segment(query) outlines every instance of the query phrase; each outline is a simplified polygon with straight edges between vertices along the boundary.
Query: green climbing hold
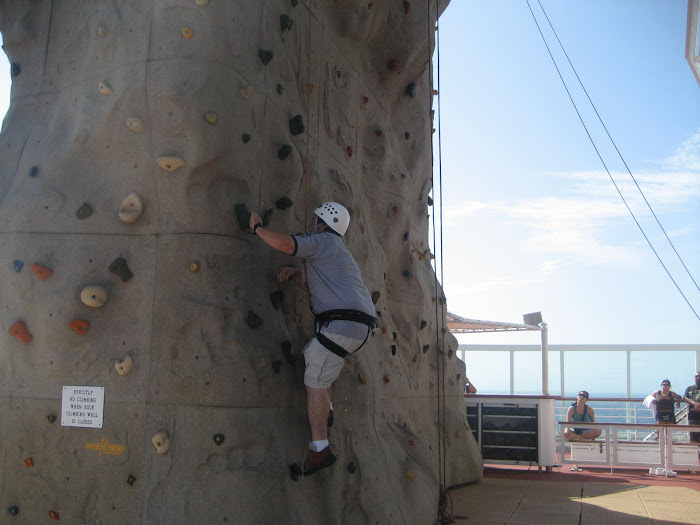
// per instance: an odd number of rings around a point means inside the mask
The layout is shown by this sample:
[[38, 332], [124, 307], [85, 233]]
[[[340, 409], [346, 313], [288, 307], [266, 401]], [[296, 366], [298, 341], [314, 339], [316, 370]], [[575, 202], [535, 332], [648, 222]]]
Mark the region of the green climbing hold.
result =
[[355, 473], [357, 470], [357, 466], [355, 462], [351, 462], [347, 465], [347, 469], [349, 473]]
[[57, 417], [56, 415], [48, 415], [47, 418], [48, 421], [52, 424], [56, 421]]
[[249, 310], [246, 321], [249, 327], [253, 329], [256, 329], [260, 327], [263, 323], [263, 319], [258, 316], [255, 312]]
[[8, 508], [8, 512], [13, 516], [16, 516], [19, 512], [19, 507], [15, 506], [12, 506]]
[[425, 346], [424, 344], [423, 350], [424, 355], [426, 353], [430, 350], [430, 346], [431, 345], [427, 344]]
[[283, 198], [278, 199], [276, 203], [276, 207], [281, 210], [283, 210], [289, 208], [293, 205], [293, 201], [290, 199], [286, 197], [281, 197]]
[[281, 95], [284, 93], [284, 89], [283, 85], [277, 83], [276, 90], [279, 95]]
[[280, 16], [280, 28], [282, 33], [286, 30], [290, 30], [293, 28], [294, 24], [293, 20], [292, 20], [288, 15], [284, 14]]
[[298, 2], [298, 0], [291, 0], [291, 4], [293, 8], [297, 6]]
[[420, 325], [419, 329], [422, 330], [427, 326], [427, 322], [424, 320], [422, 320], [420, 324]]
[[281, 344], [281, 348], [285, 359], [288, 363], [293, 365], [297, 361], [297, 356], [292, 355], [292, 346], [291, 342], [287, 341], [283, 341]]
[[13, 77], [13, 78], [19, 75], [20, 73], [20, 67], [17, 63], [13, 62], [12, 64], [11, 62], [11, 77]]
[[301, 115], [297, 115], [291, 119], [290, 118], [289, 125], [289, 129], [292, 136], [295, 136], [301, 134], [305, 131], [305, 127], [303, 123], [303, 118]]
[[279, 160], [285, 160], [292, 152], [292, 148], [290, 145], [284, 144], [278, 151], [278, 156]]
[[371, 297], [373, 304], [377, 304], [378, 301], [381, 295], [382, 294], [378, 291], [374, 291], [371, 295]]
[[126, 260], [122, 258], [116, 258], [110, 265], [108, 269], [109, 271], [117, 276], [124, 282], [129, 281], [133, 275], [129, 268]]
[[76, 211], [76, 216], [79, 220], [83, 220], [90, 216], [92, 214], [92, 210], [88, 203], [83, 203], [80, 208]]
[[250, 212], [245, 204], [240, 203], [236, 205], [236, 214], [239, 225], [242, 230], [248, 230], [249, 226], [251, 213]]
[[269, 64], [273, 57], [273, 53], [274, 52], [261, 49], [258, 50], [258, 55], [263, 65], [266, 66]]
[[282, 303], [284, 296], [283, 292], [280, 290], [276, 290], [270, 294], [270, 299], [272, 304], [275, 309], [275, 310], [279, 310], [280, 307]]
[[276, 374], [279, 374], [281, 365], [281, 361], [280, 360], [276, 360], [272, 362], [272, 367], [273, 369]]
[[391, 345], [391, 354], [395, 356], [397, 352], [397, 348], [396, 345]]
[[247, 143], [251, 140], [251, 136], [247, 133], [245, 133], [242, 135], [242, 139], [243, 143]]

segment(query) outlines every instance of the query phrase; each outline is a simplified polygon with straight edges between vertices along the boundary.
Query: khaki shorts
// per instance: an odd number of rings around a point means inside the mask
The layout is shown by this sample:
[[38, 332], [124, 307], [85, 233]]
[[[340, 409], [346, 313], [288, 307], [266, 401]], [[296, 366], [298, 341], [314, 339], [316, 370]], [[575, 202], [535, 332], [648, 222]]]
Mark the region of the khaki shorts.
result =
[[[338, 356], [327, 349], [314, 337], [304, 348], [303, 352], [306, 366], [304, 377], [304, 384], [309, 387], [318, 389], [327, 388], [333, 383], [338, 376], [344, 364], [344, 359]], [[322, 330], [323, 335], [343, 348], [347, 351], [351, 353], [358, 349], [363, 343], [363, 341]]]

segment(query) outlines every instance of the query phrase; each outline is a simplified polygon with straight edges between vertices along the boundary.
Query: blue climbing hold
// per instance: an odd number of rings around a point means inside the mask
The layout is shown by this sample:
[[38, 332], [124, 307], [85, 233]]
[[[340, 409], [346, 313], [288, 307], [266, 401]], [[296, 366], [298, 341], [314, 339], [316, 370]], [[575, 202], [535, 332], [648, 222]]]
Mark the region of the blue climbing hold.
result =
[[13, 265], [16, 272], [19, 273], [22, 269], [24, 264], [23, 261], [18, 260], [14, 260], [14, 261]]
[[38, 167], [36, 166], [32, 166], [29, 171], [28, 174], [30, 177], [34, 177], [37, 175], [38, 171]]
[[15, 506], [12, 506], [8, 508], [8, 512], [13, 516], [16, 516], [19, 512], [19, 507]]
[[20, 66], [16, 63], [12, 62], [14, 63], [11, 63], [11, 77], [15, 77], [19, 75], [20, 73]]

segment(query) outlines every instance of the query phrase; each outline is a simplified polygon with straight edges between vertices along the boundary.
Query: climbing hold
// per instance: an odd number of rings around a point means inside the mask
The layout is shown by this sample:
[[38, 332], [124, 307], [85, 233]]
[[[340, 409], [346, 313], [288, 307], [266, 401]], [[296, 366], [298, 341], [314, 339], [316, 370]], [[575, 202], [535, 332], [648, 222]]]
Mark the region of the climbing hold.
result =
[[196, 262], [192, 262], [189, 266], [189, 270], [192, 272], [196, 272], [199, 271], [200, 267], [198, 263]]
[[301, 134], [305, 131], [305, 127], [303, 121], [302, 115], [297, 115], [289, 120], [289, 125], [290, 135], [295, 136]]
[[124, 282], [129, 281], [134, 274], [128, 269], [127, 261], [122, 258], [117, 258], [109, 265], [108, 270], [112, 273], [116, 275]]
[[97, 35], [101, 37], [105, 36], [106, 34], [106, 30], [104, 27], [100, 26], [97, 30]]
[[361, 233], [363, 233], [364, 235], [365, 231], [365, 226], [363, 225], [361, 225], [360, 230], [361, 228]]
[[392, 355], [394, 355], [395, 357], [397, 350], [396, 345], [391, 345], [391, 351]]
[[446, 298], [445, 296], [441, 296], [438, 301], [440, 305], [444, 305], [446, 302]]
[[381, 130], [376, 130], [376, 135], [381, 137], [382, 135], [383, 137], [383, 131]]
[[363, 103], [366, 104], [369, 102], [369, 98], [366, 96], [364, 96], [363, 99]]
[[122, 361], [115, 361], [115, 368], [118, 374], [123, 376], [128, 374], [132, 370], [133, 366], [133, 360], [131, 356], [127, 354]]
[[272, 362], [272, 367], [273, 369], [276, 374], [279, 374], [281, 365], [281, 361], [280, 360], [276, 360]]
[[156, 161], [159, 166], [163, 169], [169, 172], [173, 172], [185, 165], [184, 160], [178, 157], [159, 157]]
[[398, 71], [399, 67], [399, 62], [396, 60], [391, 60], [388, 65], [389, 68], [393, 71]]
[[371, 296], [373, 304], [377, 304], [378, 301], [381, 295], [380, 291], [374, 291]]
[[431, 206], [433, 205], [433, 200], [429, 195], [427, 198], [428, 205]]
[[126, 122], [128, 127], [130, 129], [135, 132], [142, 132], [144, 128], [143, 121], [137, 118], [128, 118]]
[[455, 433], [455, 437], [461, 437], [461, 431], [460, 433], [459, 431]]
[[100, 307], [104, 305], [108, 298], [108, 293], [104, 288], [97, 285], [92, 285], [85, 288], [81, 291], [81, 299], [84, 304], [91, 307]]
[[276, 90], [279, 95], [283, 94], [284, 90], [284, 89], [283, 85], [277, 83]]
[[384, 383], [388, 383], [390, 382], [390, 378], [389, 375], [385, 375], [384, 377], [383, 375], [383, 381]]
[[8, 332], [11, 335], [18, 338], [22, 343], [27, 344], [32, 340], [32, 336], [28, 329], [26, 325], [23, 321], [16, 321], [10, 328]]
[[406, 140], [409, 140], [411, 136], [410, 132], [405, 132], [405, 134], [404, 135]]
[[422, 330], [427, 326], [427, 322], [424, 320], [422, 320], [420, 324], [419, 329]]
[[183, 27], [181, 32], [183, 37], [186, 39], [190, 39], [193, 38], [194, 34], [192, 30], [191, 29], [187, 27]]
[[387, 333], [387, 328], [383, 326], [381, 329], [382, 333], [385, 334]]
[[256, 313], [252, 311], [248, 311], [246, 322], [250, 328], [255, 329], [259, 328], [263, 323], [263, 319], [259, 317]]
[[279, 160], [285, 160], [292, 152], [292, 148], [290, 145], [284, 144], [278, 151], [278, 156]]
[[448, 352], [448, 358], [451, 358], [453, 355], [454, 351], [451, 349], [449, 349]]
[[152, 437], [152, 442], [156, 449], [159, 455], [163, 455], [167, 453], [169, 449], [170, 443], [168, 434], [164, 429]]
[[80, 319], [76, 319], [71, 321], [68, 326], [76, 332], [81, 335], [85, 335], [89, 327], [89, 321]]
[[290, 30], [292, 29], [294, 24], [292, 19], [287, 15], [283, 13], [280, 17], [280, 29], [282, 33], [286, 30]]
[[52, 510], [48, 512], [49, 516], [52, 520], [59, 520], [60, 518], [59, 513], [55, 511]]
[[397, 332], [392, 332], [392, 340], [395, 341], [396, 341], [397, 337]]
[[12, 506], [8, 508], [8, 512], [13, 516], [16, 516], [19, 512], [19, 507], [15, 506]]
[[282, 303], [284, 296], [283, 292], [281, 290], [277, 290], [273, 292], [269, 296], [272, 304], [275, 309], [275, 310], [279, 310], [280, 307]]
[[23, 261], [18, 260], [14, 260], [13, 264], [14, 268], [14, 269], [18, 274], [22, 269], [24, 264]]
[[24, 463], [25, 467], [33, 467], [33, 460], [31, 457], [24, 459]]
[[268, 51], [261, 49], [258, 50], [258, 55], [263, 65], [266, 66], [269, 64], [273, 57], [273, 53], [272, 51]]
[[406, 241], [409, 239], [409, 233], [407, 232], [406, 231], [403, 237], [403, 240]]
[[204, 116], [207, 121], [212, 124], [216, 124], [216, 123], [218, 120], [218, 116], [214, 113], [206, 113]]
[[134, 476], [130, 474], [129, 475], [126, 482], [132, 487], [137, 478]]
[[135, 222], [141, 215], [143, 211], [143, 203], [139, 195], [134, 192], [128, 195], [123, 201], [119, 211], [119, 216], [122, 221], [128, 223]]
[[349, 157], [352, 157], [353, 151], [352, 147], [348, 146], [346, 149], [347, 153]]
[[298, 0], [291, 0], [291, 4], [293, 8], [297, 6], [298, 2]]
[[248, 230], [249, 228], [250, 218], [251, 214], [246, 205], [242, 203], [237, 203], [235, 209], [237, 218], [239, 225], [242, 230]]
[[411, 98], [415, 98], [416, 90], [416, 84], [415, 82], [411, 82], [406, 88], [406, 92]]
[[427, 344], [425, 346], [424, 344], [423, 350], [424, 355], [426, 353], [430, 350], [430, 346], [431, 345]]
[[406, 0], [404, 0], [403, 5], [405, 14], [407, 14], [410, 12], [411, 8], [411, 3]]
[[400, 175], [401, 179], [405, 179], [406, 178], [406, 174], [405, 173], [401, 173]]
[[54, 272], [50, 269], [36, 264], [31, 265], [33, 271], [40, 280], [44, 280], [51, 276]]
[[293, 365], [297, 361], [297, 356], [292, 355], [292, 347], [291, 342], [287, 341], [282, 341], [281, 346], [282, 352], [285, 359], [288, 363]]
[[413, 439], [409, 441], [409, 444], [414, 447], [418, 444], [417, 443], [415, 439]]
[[286, 197], [282, 197], [276, 201], [276, 207], [281, 210], [283, 210], [289, 208], [293, 205], [293, 201], [290, 199]]
[[360, 372], [358, 375], [358, 379], [361, 384], [366, 384], [366, 378], [364, 374]]
[[415, 476], [413, 472], [410, 470], [406, 470], [405, 473], [406, 479], [407, 477], [410, 481], [414, 481], [415, 480]]
[[349, 473], [355, 473], [357, 470], [357, 466], [355, 462], [351, 462], [347, 465], [347, 469]]
[[407, 277], [411, 277], [409, 276], [411, 275], [409, 270], [404, 270], [403, 272], [403, 276]]
[[373, 5], [373, 3], [368, 3], [368, 9], [372, 9]]
[[243, 143], [247, 143], [251, 140], [251, 136], [248, 134], [246, 133], [242, 135], [242, 139]]
[[249, 85], [245, 88], [239, 91], [242, 98], [247, 100], [252, 94], [253, 92], [253, 87]]
[[398, 213], [399, 212], [399, 208], [397, 206], [393, 206], [392, 210], [394, 213]]
[[20, 73], [20, 67], [17, 63], [13, 62], [12, 64], [11, 62], [11, 77], [17, 77]]
[[38, 167], [36, 166], [32, 166], [29, 171], [28, 174], [32, 178], [36, 176], [38, 172]]
[[75, 214], [79, 220], [83, 220], [91, 215], [92, 211], [91, 207], [87, 203], [83, 203], [80, 208], [79, 207]]
[[52, 424], [56, 421], [57, 417], [56, 415], [48, 415], [47, 417], [48, 421]]
[[207, 4], [208, 2], [208, 0], [195, 0], [196, 5], [201, 6], [203, 6]]
[[218, 433], [213, 435], [213, 439], [216, 445], [219, 446], [224, 442], [225, 438], [224, 434]]
[[104, 82], [100, 82], [98, 85], [98, 89], [99, 93], [105, 96], [112, 94], [112, 90], [109, 86], [109, 85]]

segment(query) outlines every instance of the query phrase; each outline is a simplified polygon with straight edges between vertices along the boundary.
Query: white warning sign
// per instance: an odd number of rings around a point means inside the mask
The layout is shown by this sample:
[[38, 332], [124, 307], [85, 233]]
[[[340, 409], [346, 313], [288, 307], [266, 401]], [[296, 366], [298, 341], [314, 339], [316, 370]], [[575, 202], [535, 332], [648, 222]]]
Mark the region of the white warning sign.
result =
[[102, 428], [103, 424], [104, 406], [104, 387], [84, 386], [64, 386], [62, 398], [61, 426], [65, 426], [95, 428]]

